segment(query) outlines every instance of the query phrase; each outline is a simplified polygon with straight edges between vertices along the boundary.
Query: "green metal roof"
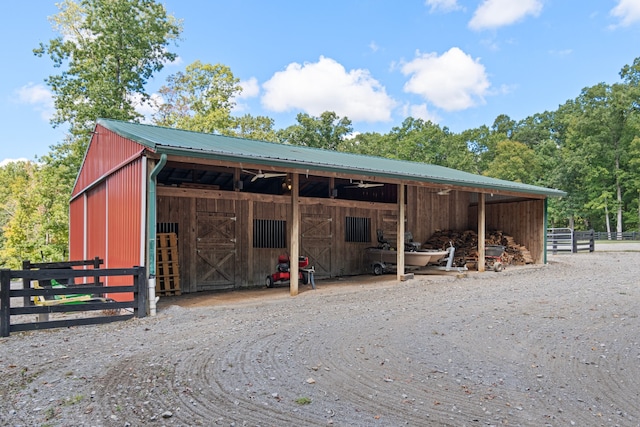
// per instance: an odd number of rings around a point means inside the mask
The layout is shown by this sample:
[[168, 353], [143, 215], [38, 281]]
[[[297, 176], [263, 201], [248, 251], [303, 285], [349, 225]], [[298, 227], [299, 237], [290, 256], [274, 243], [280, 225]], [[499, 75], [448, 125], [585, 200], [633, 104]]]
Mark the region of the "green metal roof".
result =
[[375, 177], [399, 179], [455, 186], [475, 187], [487, 190], [504, 191], [558, 197], [567, 194], [560, 190], [525, 184], [492, 178], [435, 165], [305, 147], [224, 136], [107, 119], [98, 119], [97, 123], [121, 136], [132, 140], [159, 154], [176, 155], [200, 158], [269, 165], [276, 167], [296, 168], [306, 171], [318, 171], [364, 175]]

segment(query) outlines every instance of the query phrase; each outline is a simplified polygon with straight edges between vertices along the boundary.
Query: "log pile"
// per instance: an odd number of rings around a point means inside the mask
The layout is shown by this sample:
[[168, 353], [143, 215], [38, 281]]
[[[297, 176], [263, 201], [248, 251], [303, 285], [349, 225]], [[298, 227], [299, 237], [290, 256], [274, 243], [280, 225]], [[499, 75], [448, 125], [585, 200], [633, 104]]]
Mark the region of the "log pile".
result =
[[[429, 249], [446, 250], [452, 244], [456, 248], [454, 262], [454, 266], [461, 266], [476, 263], [478, 256], [477, 252], [478, 238], [477, 233], [472, 230], [461, 231], [447, 230], [437, 230], [421, 247], [424, 249]], [[502, 256], [501, 262], [506, 265], [521, 265], [533, 263], [533, 259], [529, 251], [526, 247], [515, 242], [514, 238], [500, 231], [491, 231], [486, 234], [485, 239], [485, 245], [500, 245], [505, 246], [505, 250]]]

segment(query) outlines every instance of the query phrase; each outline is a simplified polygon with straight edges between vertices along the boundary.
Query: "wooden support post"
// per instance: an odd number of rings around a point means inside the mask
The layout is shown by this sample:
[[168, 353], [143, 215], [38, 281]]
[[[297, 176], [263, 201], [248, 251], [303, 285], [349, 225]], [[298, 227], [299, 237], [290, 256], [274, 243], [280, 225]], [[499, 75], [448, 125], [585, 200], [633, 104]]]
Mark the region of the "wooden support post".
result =
[[241, 186], [240, 182], [241, 174], [240, 176], [241, 169], [239, 168], [234, 168], [233, 187], [235, 192], [239, 192], [241, 190]]
[[298, 174], [294, 173], [292, 175], [291, 202], [292, 206], [291, 211], [292, 215], [291, 222], [291, 242], [290, 265], [290, 295], [294, 296], [298, 295], [299, 277], [299, 263], [300, 227], [299, 189], [299, 178]]
[[[245, 235], [247, 242], [250, 242], [247, 253], [247, 277], [250, 284], [254, 283], [254, 256], [255, 250], [251, 243], [253, 238], [254, 226], [254, 202], [251, 200], [247, 200], [246, 232]], [[257, 283], [264, 285], [264, 277], [263, 275]]]
[[486, 228], [485, 193], [478, 193], [478, 249], [477, 247], [478, 255], [478, 259], [477, 272], [485, 272], [485, 232]]
[[[32, 303], [30, 296], [24, 296], [23, 299], [23, 306], [26, 307], [33, 305], [33, 301]], [[23, 270], [30, 270], [31, 268], [31, 264], [29, 260], [23, 260], [22, 267]], [[23, 278], [22, 281], [23, 285], [23, 289], [29, 289], [31, 286], [31, 281], [28, 279]]]
[[405, 184], [398, 184], [398, 194], [397, 201], [398, 199], [397, 242], [397, 280], [400, 281], [404, 280], [405, 270], [404, 244], [405, 222]]

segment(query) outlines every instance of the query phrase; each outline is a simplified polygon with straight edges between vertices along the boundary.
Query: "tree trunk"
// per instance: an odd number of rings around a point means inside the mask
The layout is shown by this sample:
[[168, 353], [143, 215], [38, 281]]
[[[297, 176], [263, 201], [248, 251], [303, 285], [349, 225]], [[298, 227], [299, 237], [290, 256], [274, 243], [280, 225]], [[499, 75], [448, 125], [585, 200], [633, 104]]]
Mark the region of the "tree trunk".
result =
[[617, 225], [616, 230], [618, 234], [618, 239], [620, 240], [622, 239], [623, 225], [623, 215], [622, 208], [623, 210], [622, 194], [619, 176], [620, 172], [619, 159], [620, 158], [616, 157], [616, 186], [617, 208]]
[[608, 211], [608, 208], [606, 200], [605, 201], [605, 217], [607, 233], [607, 239], [610, 240], [611, 240], [611, 229]]

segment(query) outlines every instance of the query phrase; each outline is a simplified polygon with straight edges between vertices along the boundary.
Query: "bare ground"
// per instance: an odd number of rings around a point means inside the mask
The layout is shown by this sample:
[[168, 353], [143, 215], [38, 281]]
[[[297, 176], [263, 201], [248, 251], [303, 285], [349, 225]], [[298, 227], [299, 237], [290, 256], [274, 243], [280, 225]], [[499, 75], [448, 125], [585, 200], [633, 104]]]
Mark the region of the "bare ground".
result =
[[509, 268], [501, 273], [470, 273], [465, 279], [448, 276], [417, 276], [414, 280], [398, 283], [390, 276], [318, 284], [315, 292], [305, 285], [297, 298], [290, 297], [287, 288], [161, 299], [158, 316], [107, 325], [16, 334], [0, 340], [0, 424], [15, 426], [137, 426], [141, 425], [308, 426], [494, 425], [527, 426], [640, 426], [640, 245], [597, 245], [597, 252], [551, 256], [547, 266]]

